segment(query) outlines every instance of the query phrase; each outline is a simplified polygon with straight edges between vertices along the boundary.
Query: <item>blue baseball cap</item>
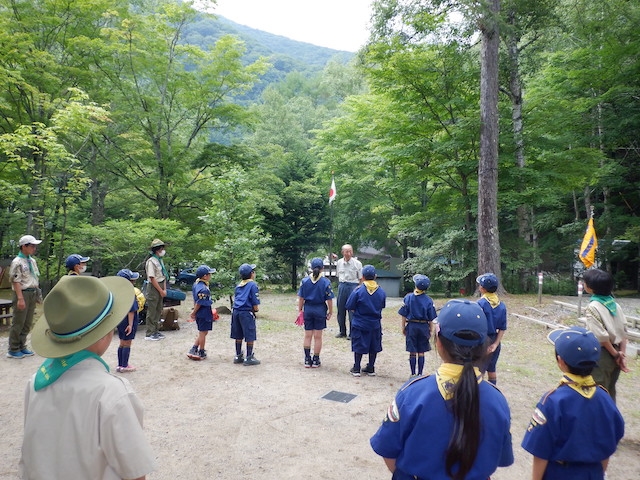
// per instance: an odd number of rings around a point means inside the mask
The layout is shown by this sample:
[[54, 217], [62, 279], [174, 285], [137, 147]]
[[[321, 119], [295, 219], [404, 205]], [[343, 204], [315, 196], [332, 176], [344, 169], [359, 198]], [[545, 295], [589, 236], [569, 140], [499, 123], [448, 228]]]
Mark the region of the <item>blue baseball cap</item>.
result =
[[593, 333], [582, 327], [573, 326], [565, 329], [557, 329], [550, 332], [547, 337], [550, 342], [555, 345], [556, 352], [569, 366], [576, 367], [587, 367], [596, 366], [600, 357], [601, 345]]
[[498, 286], [498, 279], [496, 275], [492, 273], [485, 273], [477, 277], [476, 281], [479, 285], [487, 290], [496, 289]]
[[[477, 303], [466, 300], [451, 300], [441, 309], [437, 318], [439, 326], [439, 334], [456, 344], [464, 346], [474, 346], [481, 345], [487, 339], [487, 319], [482, 309]], [[465, 335], [465, 333], [471, 333], [471, 335]]]
[[251, 264], [243, 263], [239, 268], [239, 273], [241, 277], [241, 278], [245, 279], [250, 277], [251, 276], [251, 272], [255, 270], [256, 266], [255, 264]]
[[365, 265], [362, 270], [362, 274], [363, 278], [367, 280], [371, 280], [375, 279], [376, 273], [375, 267], [372, 265]]
[[427, 290], [430, 286], [430, 280], [427, 276], [420, 274], [416, 274], [413, 276], [413, 280], [416, 286], [419, 290]]
[[140, 276], [139, 272], [134, 272], [129, 269], [121, 269], [121, 270], [117, 272], [117, 276], [119, 276], [131, 281], [138, 279]]
[[324, 268], [324, 263], [322, 259], [317, 257], [311, 260], [311, 264], [310, 264], [312, 269], [320, 268], [320, 269]]
[[84, 257], [78, 254], [73, 254], [69, 256], [68, 256], [65, 262], [65, 265], [68, 270], [72, 269], [77, 265], [81, 263], [85, 263], [89, 261], [91, 257]]
[[197, 278], [201, 278], [208, 274], [216, 273], [216, 269], [210, 267], [206, 265], [202, 265], [197, 268], [197, 269], [195, 273]]

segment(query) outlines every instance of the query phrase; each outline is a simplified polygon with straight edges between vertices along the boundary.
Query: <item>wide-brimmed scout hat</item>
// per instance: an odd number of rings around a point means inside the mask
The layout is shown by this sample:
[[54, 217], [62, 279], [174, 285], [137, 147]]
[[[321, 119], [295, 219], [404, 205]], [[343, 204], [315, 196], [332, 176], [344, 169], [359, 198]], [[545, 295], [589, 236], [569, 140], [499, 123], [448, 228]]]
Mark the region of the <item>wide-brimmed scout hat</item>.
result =
[[150, 249], [153, 249], [158, 247], [165, 246], [165, 242], [157, 238], [153, 240], [150, 245]]
[[118, 276], [99, 278], [87, 276], [63, 276], [44, 299], [43, 306], [44, 312], [33, 328], [31, 343], [36, 353], [46, 358], [59, 358], [78, 352], [90, 346], [110, 332], [122, 321], [129, 311], [135, 296], [132, 284], [125, 278]]

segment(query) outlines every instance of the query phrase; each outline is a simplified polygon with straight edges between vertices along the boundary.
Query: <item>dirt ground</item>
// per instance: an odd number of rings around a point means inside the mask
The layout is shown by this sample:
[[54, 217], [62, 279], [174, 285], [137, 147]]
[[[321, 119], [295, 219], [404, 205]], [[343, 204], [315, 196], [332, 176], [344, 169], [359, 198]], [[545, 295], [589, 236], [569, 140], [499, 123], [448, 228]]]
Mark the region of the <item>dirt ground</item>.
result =
[[[207, 339], [208, 360], [195, 363], [185, 356], [196, 335], [196, 325], [185, 321], [192, 306], [188, 300], [179, 307], [181, 330], [166, 333], [167, 338], [160, 342], [144, 341], [144, 326], [133, 343], [131, 361], [139, 370], [127, 375], [145, 406], [145, 430], [158, 458], [158, 469], [147, 477], [154, 480], [193, 479], [290, 479], [306, 477], [330, 480], [391, 478], [382, 460], [370, 448], [369, 439], [378, 427], [391, 400], [410, 373], [397, 313], [401, 299], [389, 298], [383, 320], [383, 350], [376, 364], [377, 377], [354, 378], [347, 372], [353, 363], [348, 340], [334, 338], [338, 328], [334, 318], [325, 330], [321, 369], [303, 369], [302, 328], [295, 326], [295, 295], [263, 292], [255, 354], [263, 363], [252, 368], [233, 364], [234, 345], [229, 336], [230, 315], [222, 315]], [[553, 360], [553, 348], [546, 340], [547, 327], [511, 316], [498, 367], [499, 385], [511, 407], [515, 465], [495, 472], [493, 480], [529, 479], [531, 458], [519, 445], [538, 398], [561, 378]], [[5, 358], [8, 328], [0, 326], [0, 479], [16, 479], [22, 436], [23, 392], [26, 380], [34, 373], [43, 359], [36, 356], [17, 361]], [[640, 471], [640, 360], [630, 361], [632, 373], [622, 375], [618, 385], [618, 405], [626, 421], [626, 433], [610, 463], [607, 480], [638, 480]], [[577, 315], [554, 305], [552, 297], [544, 297], [540, 306], [536, 296], [504, 297], [509, 312], [572, 323]], [[347, 403], [329, 400], [322, 397], [332, 391], [354, 394], [355, 398]], [[117, 339], [104, 356], [115, 371]], [[428, 354], [425, 371], [433, 372], [439, 363], [433, 351]], [[638, 315], [639, 301], [624, 307], [628, 314]], [[435, 299], [438, 307], [446, 301]]]

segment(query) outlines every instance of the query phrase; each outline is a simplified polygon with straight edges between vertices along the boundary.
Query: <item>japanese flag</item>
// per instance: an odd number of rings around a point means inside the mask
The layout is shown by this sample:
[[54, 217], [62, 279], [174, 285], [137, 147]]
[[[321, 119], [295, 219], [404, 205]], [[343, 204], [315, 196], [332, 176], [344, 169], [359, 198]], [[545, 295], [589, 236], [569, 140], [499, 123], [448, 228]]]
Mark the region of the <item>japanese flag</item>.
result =
[[335, 181], [333, 177], [332, 176], [331, 188], [330, 186], [329, 197], [329, 203], [333, 202], [335, 200], [336, 196], [336, 190]]

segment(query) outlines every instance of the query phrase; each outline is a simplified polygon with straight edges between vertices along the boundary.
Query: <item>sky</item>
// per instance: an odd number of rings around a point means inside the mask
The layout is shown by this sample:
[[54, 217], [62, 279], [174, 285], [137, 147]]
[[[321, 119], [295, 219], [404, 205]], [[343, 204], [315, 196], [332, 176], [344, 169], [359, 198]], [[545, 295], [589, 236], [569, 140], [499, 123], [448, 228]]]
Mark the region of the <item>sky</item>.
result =
[[334, 49], [354, 52], [364, 45], [368, 37], [368, 29], [371, 13], [371, 0], [217, 0], [217, 5], [213, 12], [240, 24], [271, 33], [287, 37], [291, 39]]

